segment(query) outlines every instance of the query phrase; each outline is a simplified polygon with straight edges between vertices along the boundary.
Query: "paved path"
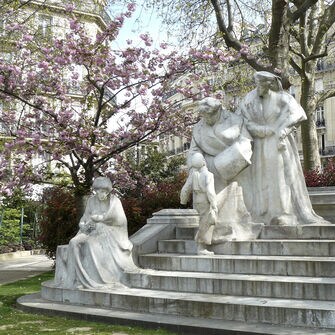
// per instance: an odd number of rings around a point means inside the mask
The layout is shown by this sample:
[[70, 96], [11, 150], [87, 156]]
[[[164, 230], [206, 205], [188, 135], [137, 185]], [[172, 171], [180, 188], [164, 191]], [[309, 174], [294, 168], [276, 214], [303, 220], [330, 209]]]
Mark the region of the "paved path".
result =
[[18, 253], [13, 253], [4, 255], [0, 255], [0, 285], [31, 277], [50, 270], [52, 269], [53, 261], [46, 256], [42, 254], [32, 254], [29, 252], [20, 252]]

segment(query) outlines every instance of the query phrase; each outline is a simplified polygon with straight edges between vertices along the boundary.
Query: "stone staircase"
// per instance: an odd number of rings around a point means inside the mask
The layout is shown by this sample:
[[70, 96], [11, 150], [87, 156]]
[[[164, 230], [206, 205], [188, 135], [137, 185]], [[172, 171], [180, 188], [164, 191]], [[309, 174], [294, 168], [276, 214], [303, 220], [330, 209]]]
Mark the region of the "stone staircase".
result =
[[[194, 237], [197, 227], [196, 222], [163, 222], [170, 225], [168, 234], [165, 229], [164, 238], [157, 237], [156, 249], [138, 255], [138, 263], [144, 269], [139, 273], [127, 273], [129, 288], [116, 287], [112, 290], [68, 290], [55, 287], [52, 281], [43, 283], [41, 295], [44, 300], [56, 303], [78, 305], [133, 313], [155, 316], [157, 325], [163, 325], [166, 317], [186, 318], [192, 327], [180, 329], [179, 334], [190, 331], [195, 334], [335, 334], [335, 225], [287, 227], [264, 227], [260, 239], [249, 241], [227, 241], [213, 247], [215, 255], [209, 256], [197, 255]], [[207, 322], [207, 326], [196, 327], [197, 320]], [[159, 220], [155, 216], [153, 221], [157, 224]], [[146, 234], [150, 239], [152, 245], [152, 235]]]
[[[324, 239], [275, 240], [265, 239], [250, 241], [228, 241], [212, 248], [217, 253], [213, 256], [199, 256], [195, 254], [196, 248], [194, 240], [195, 227], [176, 227], [176, 239], [162, 240], [158, 242], [158, 252], [139, 256], [140, 267], [157, 270], [148, 274], [129, 274], [129, 282], [131, 287], [161, 291], [160, 299], [166, 300], [164, 313], [171, 313], [171, 303], [176, 310], [175, 313], [207, 318], [308, 327], [326, 327], [335, 329], [335, 240], [325, 239], [325, 235], [319, 234], [320, 230], [335, 231], [335, 226], [309, 226], [308, 231], [315, 230], [314, 235], [324, 236]], [[180, 292], [181, 297], [174, 296], [169, 298], [164, 292]]]

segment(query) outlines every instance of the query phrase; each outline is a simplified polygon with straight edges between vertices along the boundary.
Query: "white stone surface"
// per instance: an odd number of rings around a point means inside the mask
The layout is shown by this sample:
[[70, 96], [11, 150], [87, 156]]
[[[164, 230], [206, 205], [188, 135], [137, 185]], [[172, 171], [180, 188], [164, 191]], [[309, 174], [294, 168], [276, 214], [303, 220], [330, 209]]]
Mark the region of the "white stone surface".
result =
[[325, 224], [325, 220], [314, 213], [308, 195], [293, 133], [295, 129], [306, 117], [305, 112], [293, 97], [283, 90], [279, 77], [264, 71], [255, 73], [257, 88], [249, 93], [240, 104], [237, 114], [242, 116], [247, 128], [253, 139], [253, 151], [251, 159], [251, 164], [242, 174], [239, 180], [243, 189], [245, 203], [252, 216], [253, 221], [272, 225]]
[[229, 240], [252, 240], [257, 238], [260, 234], [263, 227], [263, 223], [253, 223], [251, 216], [244, 203], [242, 188], [235, 181], [230, 184], [217, 195], [218, 208], [219, 210], [218, 217], [213, 234], [213, 243], [218, 243]]
[[228, 183], [246, 167], [250, 164], [251, 150], [251, 138], [244, 126], [242, 117], [223, 109], [219, 100], [212, 98], [205, 98], [199, 102], [198, 112], [201, 114], [201, 120], [193, 127], [192, 139], [188, 157], [188, 163], [190, 167], [193, 154], [198, 152], [204, 156], [208, 170], [214, 174], [214, 180], [216, 192], [220, 192]]
[[[241, 188], [234, 179], [249, 165], [252, 152], [250, 136], [243, 124], [243, 119], [239, 116], [229, 112], [223, 109], [219, 100], [212, 98], [205, 98], [199, 102], [199, 112], [202, 118], [194, 127], [191, 147], [188, 156], [189, 176], [181, 192], [181, 203], [185, 204], [193, 190], [193, 207], [199, 212], [200, 218], [199, 231], [195, 238], [199, 245], [208, 245], [226, 240], [239, 239], [252, 239], [257, 238], [262, 228], [262, 224], [253, 224], [249, 213], [245, 205]], [[205, 163], [196, 167], [199, 157], [204, 157]]]
[[180, 200], [181, 204], [187, 204], [188, 201], [191, 194], [193, 194], [193, 208], [196, 209], [200, 216], [199, 227], [198, 231], [195, 237], [195, 240], [198, 245], [198, 254], [209, 254], [210, 252], [206, 249], [208, 245], [211, 245], [212, 241], [214, 227], [217, 220], [217, 214], [218, 210], [217, 206], [217, 202], [214, 184], [214, 174], [208, 171], [205, 160], [202, 154], [197, 152], [192, 155], [191, 160], [191, 169], [188, 177], [180, 193]]
[[215, 294], [208, 294], [183, 292], [181, 296], [180, 292], [131, 288], [116, 288], [110, 291], [80, 290], [76, 291], [54, 287], [51, 282], [46, 282], [41, 285], [46, 291], [42, 290], [42, 298], [50, 299], [47, 293], [56, 292], [53, 296], [59, 296], [61, 302], [94, 306], [103, 306], [110, 308], [126, 309], [135, 312], [140, 312], [176, 315], [180, 315], [225, 320], [238, 320], [251, 323], [256, 322], [313, 327], [325, 327], [335, 329], [335, 307], [332, 301], [309, 300], [259, 297], [250, 297]]
[[126, 217], [120, 201], [116, 196], [111, 194], [112, 188], [110, 180], [104, 177], [97, 177], [93, 184], [93, 189], [96, 194], [89, 198], [86, 207], [85, 212], [79, 223], [80, 229], [76, 236], [72, 239], [67, 247], [62, 246], [57, 248], [55, 281], [56, 285], [72, 289], [80, 287], [89, 288], [104, 288], [109, 285], [113, 285], [123, 282], [124, 271], [140, 271], [133, 262], [132, 255], [132, 244], [128, 238]]
[[262, 334], [275, 335], [334, 335], [333, 329], [321, 329], [280, 325], [276, 325], [257, 323], [247, 323], [244, 321], [236, 321], [218, 320], [167, 314], [145, 313], [132, 312], [128, 310], [112, 309], [114, 308], [107, 309], [103, 307], [95, 306], [88, 306], [50, 302], [41, 298], [38, 294], [32, 294], [18, 299], [18, 304], [19, 308], [27, 311], [52, 315], [71, 316], [88, 320], [101, 322], [103, 320], [108, 323], [124, 324], [129, 326], [133, 325], [151, 328], [166, 328], [171, 331], [178, 333], [206, 334], [210, 335], [219, 334], [228, 334], [235, 333], [247, 335], [255, 334], [256, 335]]

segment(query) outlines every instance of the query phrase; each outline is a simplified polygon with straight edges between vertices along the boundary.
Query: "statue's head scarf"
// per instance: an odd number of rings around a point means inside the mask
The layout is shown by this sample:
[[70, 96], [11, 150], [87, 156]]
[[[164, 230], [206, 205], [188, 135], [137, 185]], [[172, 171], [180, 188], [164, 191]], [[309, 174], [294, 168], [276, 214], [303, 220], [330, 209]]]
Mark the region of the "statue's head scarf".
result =
[[94, 189], [92, 190], [101, 189], [105, 189], [111, 192], [113, 188], [112, 184], [109, 178], [105, 177], [97, 177], [93, 182], [92, 188]]
[[220, 99], [219, 101], [218, 99], [211, 97], [206, 97], [198, 102], [198, 108], [199, 112], [201, 115], [204, 114], [214, 113], [218, 111], [220, 109], [221, 105]]
[[283, 89], [281, 79], [280, 77], [276, 75], [266, 71], [259, 71], [254, 74], [254, 78], [256, 83], [263, 81], [261, 80], [271, 81], [271, 90], [274, 91], [278, 92], [279, 91], [283, 91]]

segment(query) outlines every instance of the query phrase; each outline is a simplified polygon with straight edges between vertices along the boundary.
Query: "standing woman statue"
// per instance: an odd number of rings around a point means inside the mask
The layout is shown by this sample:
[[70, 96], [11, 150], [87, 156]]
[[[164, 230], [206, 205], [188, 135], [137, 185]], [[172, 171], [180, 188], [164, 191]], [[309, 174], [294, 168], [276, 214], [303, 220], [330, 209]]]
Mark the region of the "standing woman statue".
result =
[[280, 78], [268, 72], [262, 71], [254, 75], [257, 88], [247, 94], [241, 103], [237, 113], [243, 117], [247, 128], [253, 139], [253, 153], [251, 159], [251, 164], [243, 173], [244, 180], [242, 184], [245, 202], [254, 222], [262, 222], [266, 224], [287, 225], [329, 223], [313, 212], [305, 183], [298, 152], [293, 134], [296, 126], [306, 119], [306, 115], [303, 109], [292, 96], [283, 90]]
[[125, 271], [137, 271], [138, 269], [134, 263], [132, 257], [132, 243], [128, 240], [127, 221], [121, 202], [116, 196], [111, 193], [112, 189], [112, 184], [109, 178], [103, 177], [99, 177], [94, 180], [92, 188], [95, 194], [88, 199], [84, 214], [79, 223], [79, 231], [76, 236], [72, 238], [65, 253], [61, 253], [62, 248], [57, 249], [55, 281], [56, 285], [66, 288], [102, 288], [124, 282]]

